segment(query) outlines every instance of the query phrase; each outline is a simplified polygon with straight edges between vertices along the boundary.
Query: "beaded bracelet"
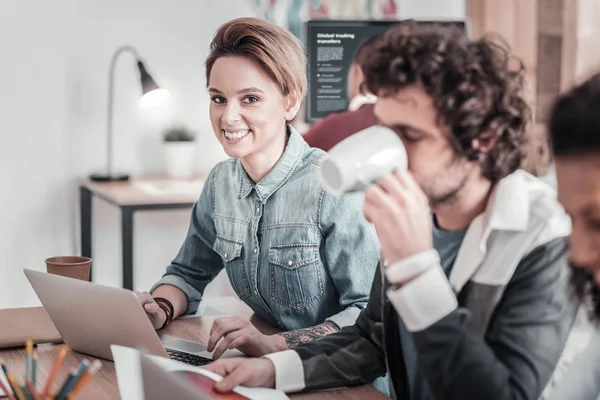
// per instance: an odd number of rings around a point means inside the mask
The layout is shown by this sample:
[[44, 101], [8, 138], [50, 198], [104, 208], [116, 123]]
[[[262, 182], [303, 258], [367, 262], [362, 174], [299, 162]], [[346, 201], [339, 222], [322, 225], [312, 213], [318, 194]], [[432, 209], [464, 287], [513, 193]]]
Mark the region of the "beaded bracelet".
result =
[[166, 319], [164, 323], [159, 329], [163, 329], [164, 328], [172, 321], [174, 313], [174, 308], [172, 304], [168, 299], [161, 297], [157, 297], [153, 299], [166, 314]]

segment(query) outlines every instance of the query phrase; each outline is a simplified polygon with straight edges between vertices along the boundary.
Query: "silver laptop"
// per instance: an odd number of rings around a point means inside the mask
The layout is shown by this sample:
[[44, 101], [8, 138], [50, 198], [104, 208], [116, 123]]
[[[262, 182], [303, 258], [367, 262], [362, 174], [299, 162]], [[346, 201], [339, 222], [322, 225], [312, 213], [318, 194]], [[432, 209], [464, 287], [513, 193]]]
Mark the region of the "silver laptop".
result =
[[197, 354], [206, 351], [206, 345], [199, 343], [164, 335], [159, 335], [155, 330], [135, 294], [131, 290], [105, 286], [93, 283], [32, 270], [23, 269], [26, 276], [65, 343], [73, 350], [112, 361], [111, 344], [115, 344], [138, 349], [142, 352], [159, 356], [167, 357], [193, 365], [205, 365], [213, 360]]
[[172, 373], [166, 371], [157, 365], [148, 357], [142, 354], [140, 358], [141, 364], [141, 372], [144, 400], [162, 400], [167, 399], [190, 400], [213, 400], [214, 398], [200, 389], [194, 386], [183, 378]]

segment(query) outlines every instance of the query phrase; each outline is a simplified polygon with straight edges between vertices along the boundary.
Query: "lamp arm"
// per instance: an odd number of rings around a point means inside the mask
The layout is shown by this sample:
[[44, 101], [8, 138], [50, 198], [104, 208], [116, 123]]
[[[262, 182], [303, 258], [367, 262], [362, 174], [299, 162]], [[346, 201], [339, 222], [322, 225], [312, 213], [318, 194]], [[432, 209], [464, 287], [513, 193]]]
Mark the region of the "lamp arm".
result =
[[114, 85], [115, 75], [115, 69], [117, 61], [120, 55], [126, 52], [132, 53], [137, 60], [140, 59], [136, 49], [133, 46], [125, 45], [118, 48], [114, 53], [111, 59], [109, 73], [108, 105], [107, 112], [107, 146], [106, 150], [107, 160], [107, 169], [108, 176], [112, 176], [113, 172], [113, 162], [112, 152], [113, 110]]

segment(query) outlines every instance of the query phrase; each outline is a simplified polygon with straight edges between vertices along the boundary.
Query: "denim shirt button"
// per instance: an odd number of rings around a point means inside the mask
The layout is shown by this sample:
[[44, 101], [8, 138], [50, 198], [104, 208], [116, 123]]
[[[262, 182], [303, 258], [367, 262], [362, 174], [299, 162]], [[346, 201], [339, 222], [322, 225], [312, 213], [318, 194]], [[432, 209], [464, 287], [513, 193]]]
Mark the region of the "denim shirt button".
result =
[[257, 248], [253, 248], [255, 249], [253, 251], [255, 255], [257, 252]]
[[224, 256], [224, 258], [227, 258], [228, 257], [228, 253], [225, 253]]
[[291, 260], [289, 260], [288, 263], [289, 266], [292, 266], [293, 265], [293, 261]]
[[260, 213], [260, 209], [258, 206], [256, 209], [256, 213]]

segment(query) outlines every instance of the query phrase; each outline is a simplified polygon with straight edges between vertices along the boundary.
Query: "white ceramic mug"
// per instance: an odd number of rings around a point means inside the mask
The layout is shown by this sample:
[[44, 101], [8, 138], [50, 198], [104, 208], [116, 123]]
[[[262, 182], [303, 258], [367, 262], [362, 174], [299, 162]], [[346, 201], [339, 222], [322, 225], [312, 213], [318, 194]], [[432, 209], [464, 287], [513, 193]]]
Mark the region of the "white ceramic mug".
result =
[[321, 178], [328, 189], [333, 193], [339, 195], [350, 192], [361, 191], [369, 184], [377, 181], [381, 176], [394, 171], [407, 169], [407, 157], [405, 148], [399, 137], [390, 129], [379, 125], [375, 125], [358, 132], [345, 139], [332, 148], [322, 160], [320, 167]]

